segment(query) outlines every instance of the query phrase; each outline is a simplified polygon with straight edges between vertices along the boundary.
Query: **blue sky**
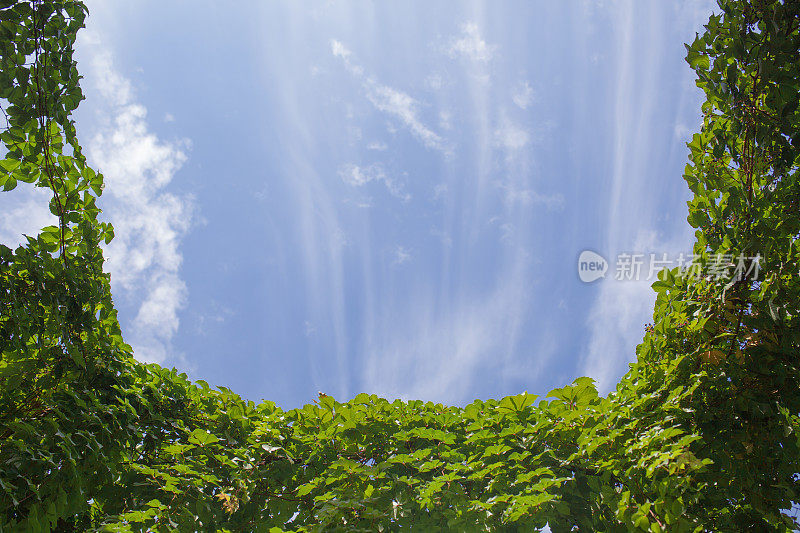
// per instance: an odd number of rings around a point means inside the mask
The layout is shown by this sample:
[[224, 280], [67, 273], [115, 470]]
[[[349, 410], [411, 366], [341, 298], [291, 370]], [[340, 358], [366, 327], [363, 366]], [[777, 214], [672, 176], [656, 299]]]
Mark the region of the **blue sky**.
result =
[[[699, 128], [701, 95], [684, 60], [683, 42], [690, 42], [711, 13], [711, 2], [271, 2], [88, 2], [91, 12], [77, 51], [86, 99], [77, 115], [79, 135], [92, 163], [105, 173], [107, 187], [101, 203], [118, 236], [105, 252], [125, 335], [139, 358], [181, 368], [193, 378], [232, 388], [251, 400], [266, 398], [291, 408], [313, 400], [319, 390], [345, 400], [361, 392], [458, 404], [527, 391], [540, 394], [588, 374], [607, 392], [626, 370], [653, 310], [652, 280], [619, 281], [610, 276], [587, 285], [577, 278], [577, 256], [587, 248], [610, 258], [621, 252], [689, 252], [692, 235], [685, 219], [689, 192], [681, 178], [691, 133]], [[11, 244], [48, 223], [46, 193], [21, 189], [0, 195], [0, 242]]]

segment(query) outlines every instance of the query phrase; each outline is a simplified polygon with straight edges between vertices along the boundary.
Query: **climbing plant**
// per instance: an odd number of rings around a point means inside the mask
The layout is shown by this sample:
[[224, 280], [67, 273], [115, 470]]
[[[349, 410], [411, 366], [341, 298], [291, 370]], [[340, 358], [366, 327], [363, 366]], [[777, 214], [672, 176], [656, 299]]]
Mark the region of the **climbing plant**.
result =
[[[693, 193], [687, 221], [696, 229], [695, 271], [665, 270], [653, 286], [657, 294], [653, 320], [636, 351], [637, 358], [614, 391], [602, 398], [587, 377], [539, 398], [525, 394], [456, 407], [418, 401], [390, 401], [362, 393], [346, 403], [324, 395], [302, 408], [284, 411], [270, 402], [255, 404], [222, 387], [215, 389], [157, 365], [138, 363], [121, 336], [99, 243], [113, 239], [113, 227], [97, 220], [104, 179], [86, 164], [70, 116], [83, 97], [71, 49], [88, 12], [82, 2], [67, 0], [0, 1], [0, 102], [6, 122], [0, 136], [6, 150], [0, 163], [0, 187], [7, 191], [23, 184], [49, 190], [51, 211], [59, 221], [14, 250], [0, 244], [0, 531], [258, 531], [385, 530], [534, 531], [548, 525], [552, 531], [791, 531], [798, 527], [790, 510], [800, 503], [800, 367], [800, 111], [800, 2], [772, 0], [720, 1], [703, 34], [687, 47], [687, 60], [706, 96], [701, 131], [693, 136], [684, 177]], [[759, 257], [758, 270], [736, 268], [743, 257]], [[704, 275], [711, 269], [730, 271], [729, 277]]]

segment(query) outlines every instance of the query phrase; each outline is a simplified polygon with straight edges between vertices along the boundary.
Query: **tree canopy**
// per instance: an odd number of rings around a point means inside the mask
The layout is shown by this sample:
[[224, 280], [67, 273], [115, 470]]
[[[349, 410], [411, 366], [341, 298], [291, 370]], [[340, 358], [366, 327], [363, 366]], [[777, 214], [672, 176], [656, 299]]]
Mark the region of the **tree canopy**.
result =
[[[702, 129], [693, 136], [684, 177], [694, 196], [688, 204], [688, 223], [697, 230], [694, 250], [699, 276], [676, 268], [660, 272], [653, 321], [636, 350], [636, 360], [613, 392], [602, 398], [590, 378], [581, 378], [540, 398], [528, 394], [476, 401], [462, 408], [418, 401], [389, 401], [363, 393], [344, 403], [324, 394], [305, 407], [286, 411], [269, 402], [256, 404], [223, 387], [214, 389], [173, 370], [138, 362], [122, 337], [99, 244], [113, 239], [113, 227], [97, 220], [104, 177], [86, 164], [71, 117], [82, 98], [72, 44], [88, 13], [82, 2], [69, 0], [0, 1], [0, 97], [7, 124], [0, 134], [6, 151], [0, 163], [0, 188], [41, 187], [51, 191], [50, 210], [59, 220], [14, 250], [0, 244], [0, 531], [255, 531], [386, 530], [535, 531], [548, 524], [552, 531], [790, 531], [798, 527], [789, 510], [800, 503], [800, 172], [800, 1], [721, 0], [704, 33], [687, 46], [687, 60], [705, 94]], [[735, 267], [742, 257], [760, 257], [760, 273]], [[731, 270], [727, 277], [705, 275], [711, 268]]]

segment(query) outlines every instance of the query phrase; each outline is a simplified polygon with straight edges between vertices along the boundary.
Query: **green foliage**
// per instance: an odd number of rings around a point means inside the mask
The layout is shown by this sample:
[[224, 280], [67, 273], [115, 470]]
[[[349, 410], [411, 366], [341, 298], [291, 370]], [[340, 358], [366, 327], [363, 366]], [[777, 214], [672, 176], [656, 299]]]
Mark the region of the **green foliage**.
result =
[[79, 1], [0, 1], [0, 96], [9, 125], [0, 135], [7, 151], [0, 163], [0, 187], [8, 191], [22, 183], [48, 188], [53, 196], [50, 206], [59, 221], [14, 251], [0, 244], [0, 531], [260, 531], [383, 530], [532, 531], [548, 524], [553, 531], [789, 531], [798, 526], [785, 511], [798, 504], [800, 384], [800, 233], [798, 167], [800, 163], [800, 4], [792, 1], [723, 1], [702, 35], [687, 47], [687, 59], [706, 95], [702, 130], [689, 142], [690, 160], [683, 175], [693, 193], [687, 221], [697, 229], [694, 251], [707, 266], [720, 257], [760, 256], [762, 277], [741, 276], [729, 282], [683, 276], [677, 269], [660, 273], [653, 321], [637, 351], [637, 361], [611, 394], [600, 398], [591, 380], [583, 377], [540, 400], [528, 394], [476, 402], [462, 408], [412, 401], [390, 401], [363, 394], [344, 404], [324, 395], [304, 408], [284, 412], [269, 401], [256, 405], [223, 388], [215, 390], [173, 371], [137, 362], [122, 339], [99, 244], [113, 238], [113, 228], [97, 220], [104, 179], [85, 164], [70, 116], [82, 98], [71, 47], [87, 12]]

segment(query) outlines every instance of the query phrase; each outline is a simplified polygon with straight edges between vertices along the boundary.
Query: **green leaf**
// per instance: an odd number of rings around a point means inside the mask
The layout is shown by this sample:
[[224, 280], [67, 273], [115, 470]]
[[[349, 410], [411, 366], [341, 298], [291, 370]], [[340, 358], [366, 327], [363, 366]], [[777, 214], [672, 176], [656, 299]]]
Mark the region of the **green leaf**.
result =
[[0, 177], [0, 180], [3, 180], [3, 191], [10, 191], [16, 188], [17, 182], [16, 177], [9, 175], [5, 175], [7, 176]]
[[220, 440], [217, 436], [205, 430], [197, 428], [190, 435], [188, 439], [190, 443], [194, 444], [201, 447], [216, 443]]

